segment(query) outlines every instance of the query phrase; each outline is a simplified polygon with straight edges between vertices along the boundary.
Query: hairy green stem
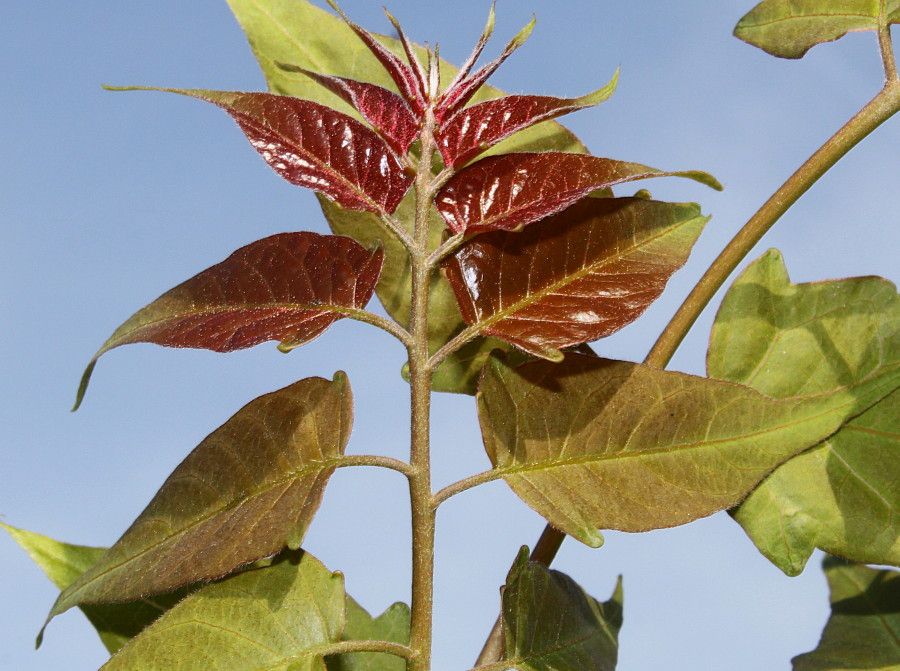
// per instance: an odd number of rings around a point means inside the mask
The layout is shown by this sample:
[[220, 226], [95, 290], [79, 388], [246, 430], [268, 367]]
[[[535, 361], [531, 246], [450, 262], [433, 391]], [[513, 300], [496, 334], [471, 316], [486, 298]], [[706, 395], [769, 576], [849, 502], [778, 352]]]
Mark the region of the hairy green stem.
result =
[[433, 498], [433, 503], [436, 508], [449, 498], [455, 495], [479, 485], [494, 481], [502, 477], [497, 470], [492, 469], [475, 475], [464, 478], [445, 487], [437, 492]]
[[396, 471], [408, 477], [412, 476], [413, 470], [411, 465], [402, 461], [388, 457], [377, 455], [343, 455], [336, 465], [337, 468], [360, 466], [377, 467]]
[[432, 642], [435, 522], [435, 507], [432, 501], [430, 455], [430, 400], [433, 369], [429, 361], [427, 312], [429, 282], [432, 270], [428, 263], [428, 233], [429, 215], [435, 187], [431, 170], [432, 159], [436, 150], [433, 135], [435, 124], [432, 110], [427, 109], [421, 134], [421, 153], [416, 176], [416, 210], [414, 232], [414, 247], [410, 250], [411, 272], [411, 306], [410, 325], [411, 341], [407, 348], [411, 394], [411, 440], [410, 463], [412, 470], [409, 477], [412, 520], [412, 581], [410, 647], [417, 653], [408, 665], [410, 671], [430, 671]]
[[879, 45], [882, 57], [887, 82], [898, 81], [898, 74], [891, 37], [891, 27], [887, 20], [887, 0], [880, 0], [880, 10], [878, 36]]
[[403, 645], [386, 641], [358, 641], [354, 640], [330, 644], [324, 654], [329, 655], [333, 655], [358, 652], [375, 652], [388, 654], [406, 659], [413, 659], [415, 656], [415, 651], [408, 647]]
[[[659, 368], [665, 368], [688, 332], [702, 312], [738, 265], [776, 222], [811, 186], [856, 145], [888, 119], [900, 110], [900, 83], [897, 79], [896, 68], [890, 69], [885, 57], [887, 81], [883, 89], [801, 166], [764, 204], [734, 237], [711, 265], [672, 318], [644, 360], [644, 364]], [[566, 535], [547, 524], [538, 545], [543, 547], [541, 558], [532, 559], [549, 567]], [[489, 664], [500, 657], [500, 623], [498, 619], [478, 660], [478, 664]], [[893, 52], [891, 48], [889, 61], [893, 66]], [[495, 665], [477, 668], [494, 669]]]

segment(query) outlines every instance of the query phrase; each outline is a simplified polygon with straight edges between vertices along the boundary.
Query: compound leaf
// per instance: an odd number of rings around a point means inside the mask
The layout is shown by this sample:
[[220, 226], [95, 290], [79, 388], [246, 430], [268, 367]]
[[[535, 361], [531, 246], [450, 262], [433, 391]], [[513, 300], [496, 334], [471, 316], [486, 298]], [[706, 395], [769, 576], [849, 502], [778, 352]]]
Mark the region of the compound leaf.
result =
[[[343, 641], [364, 640], [386, 641], [405, 645], [409, 645], [410, 617], [409, 607], [403, 603], [395, 603], [375, 619], [354, 600], [348, 595], [346, 599], [346, 625], [342, 635]], [[384, 653], [358, 652], [331, 656], [326, 659], [327, 671], [405, 671], [406, 663], [405, 659]]]
[[310, 341], [352, 310], [363, 308], [371, 298], [382, 267], [383, 253], [381, 249], [368, 250], [349, 237], [320, 235], [309, 231], [274, 235], [242, 247], [222, 262], [204, 271], [169, 291], [136, 313], [119, 327], [94, 356], [82, 379], [75, 407], [79, 407], [97, 359], [112, 348], [127, 344], [145, 342], [172, 347], [198, 348], [226, 352], [251, 347], [269, 340], [279, 340], [284, 352]]
[[351, 393], [345, 374], [337, 373], [333, 382], [311, 377], [250, 402], [204, 441], [178, 466], [127, 532], [93, 566], [65, 589], [50, 612], [50, 618], [77, 604], [127, 601], [171, 590], [195, 581], [220, 577], [245, 564], [275, 554], [284, 547], [298, 548], [318, 507], [328, 479], [340, 461], [350, 434], [352, 419]]
[[900, 366], [882, 366], [864, 379], [830, 392], [780, 400], [771, 399], [746, 386], [571, 353], [559, 364], [544, 361], [526, 364], [515, 370], [495, 360], [485, 368], [477, 399], [485, 447], [496, 471], [524, 501], [559, 529], [589, 545], [598, 546], [603, 542], [597, 528], [637, 532], [683, 524], [735, 505], [776, 466], [834, 433], [848, 419], [869, 408], [900, 385]]
[[[110, 653], [114, 653], [167, 610], [184, 598], [190, 592], [197, 589], [197, 585], [190, 585], [171, 592], [144, 598], [130, 603], [85, 605], [79, 607], [97, 631], [102, 642]], [[43, 535], [9, 526], [0, 522], [0, 527], [5, 529], [60, 590], [64, 589], [86, 571], [106, 552], [106, 548], [82, 546], [60, 542]]]
[[504, 659], [520, 671], [613, 671], [616, 667], [618, 651], [618, 634], [623, 622], [623, 595], [621, 577], [609, 601], [599, 602], [588, 595], [570, 578], [564, 574], [528, 560], [527, 548], [523, 548], [512, 568], [503, 591], [503, 629], [505, 637]]
[[267, 93], [228, 92], [191, 89], [170, 89], [126, 87], [113, 90], [155, 90], [175, 93], [207, 101], [223, 109], [236, 121], [247, 137], [251, 145], [278, 174], [291, 183], [323, 194], [346, 208], [379, 213], [392, 213], [412, 185], [413, 177], [408, 174], [393, 151], [377, 133], [347, 115], [315, 102]]
[[[792, 285], [780, 253], [772, 249], [743, 272], [725, 297], [713, 328], [708, 355], [708, 375], [745, 384], [775, 398], [824, 393], [866, 378], [879, 367], [900, 362], [900, 297], [892, 284], [875, 276]], [[764, 555], [789, 575], [800, 574], [815, 547], [853, 560], [871, 563], [900, 565], [900, 464], [896, 457], [900, 443], [900, 392], [896, 392], [851, 421], [819, 445], [781, 465], [732, 513]]]
[[478, 328], [480, 333], [502, 339], [536, 356], [558, 359], [557, 350], [607, 336], [633, 321], [661, 294], [670, 276], [686, 262], [692, 246], [707, 220], [695, 204], [673, 204], [630, 198], [586, 198], [561, 213], [533, 224], [520, 233], [494, 232], [475, 237], [444, 262], [444, 270], [455, 293], [464, 321]]
[[801, 58], [809, 49], [818, 44], [836, 40], [851, 32], [871, 30], [878, 30], [881, 25], [900, 22], [900, 0], [765, 0], [757, 5], [740, 20], [734, 31], [736, 37], [775, 56], [793, 59]]
[[174, 671], [204, 668], [233, 671], [325, 671], [324, 657], [330, 646], [339, 642], [344, 623], [344, 592], [342, 575], [330, 572], [315, 558], [302, 551], [284, 552], [271, 566], [245, 571], [195, 592], [166, 613], [120, 650], [102, 669], [108, 671], [141, 669], [148, 671]]
[[492, 230], [517, 230], [530, 223], [561, 211], [569, 205], [597, 190], [625, 182], [653, 177], [670, 176], [688, 177], [720, 189], [720, 185], [709, 175], [696, 171], [674, 173], [659, 171], [644, 165], [591, 156], [558, 152], [521, 152], [482, 159], [457, 172], [436, 195], [435, 204], [450, 229], [456, 233]]
[[827, 557], [823, 564], [830, 588], [831, 613], [818, 646], [814, 651], [793, 658], [793, 671], [892, 671], [900, 667], [900, 572], [881, 570], [850, 564], [834, 557]]

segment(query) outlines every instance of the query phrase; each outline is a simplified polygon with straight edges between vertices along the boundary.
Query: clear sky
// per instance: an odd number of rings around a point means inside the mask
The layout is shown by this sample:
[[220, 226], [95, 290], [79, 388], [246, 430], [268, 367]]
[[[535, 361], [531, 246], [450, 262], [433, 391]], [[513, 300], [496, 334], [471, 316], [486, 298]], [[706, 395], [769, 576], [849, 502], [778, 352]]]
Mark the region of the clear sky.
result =
[[[0, 290], [2, 361], [0, 380], [0, 514], [5, 522], [78, 544], [107, 545], [115, 541], [184, 456], [247, 401], [304, 377], [347, 370], [356, 398], [356, 424], [349, 450], [406, 457], [407, 387], [400, 377], [403, 350], [384, 333], [345, 319], [316, 341], [284, 356], [271, 344], [228, 355], [136, 345], [114, 351], [100, 362], [83, 408], [69, 414], [82, 367], [118, 324], [158, 295], [257, 238], [288, 230], [327, 230], [312, 195], [282, 181], [255, 155], [227, 115], [203, 103], [162, 93], [105, 93], [101, 84], [260, 90], [263, 79], [225, 0], [0, 2], [0, 80], [5, 99], [0, 111]], [[595, 347], [604, 356], [640, 361], [692, 283], [738, 228], [792, 171], [882, 86], [881, 64], [873, 34], [859, 34], [814, 49], [800, 62], [778, 60], [731, 37], [731, 29], [753, 0], [609, 1], [500, 0], [494, 54], [535, 12], [536, 32], [491, 81], [505, 90], [572, 97], [597, 89], [621, 66], [620, 88], [608, 103], [565, 120], [595, 154], [670, 170], [704, 169], [727, 186], [722, 195], [685, 180], [646, 182], [656, 198], [699, 201], [713, 218], [688, 264], [643, 319]], [[599, 551], [568, 539], [556, 563], [597, 598], [607, 599], [618, 574], [625, 574], [625, 626], [621, 636], [620, 671], [788, 670], [790, 657], [814, 648], [827, 615], [827, 592], [816, 555], [802, 576], [789, 579], [762, 557], [737, 525], [721, 514], [684, 527], [640, 535], [610, 533]], [[758, 249], [781, 248], [794, 281], [875, 274], [898, 280], [897, 153], [900, 126], [890, 122], [859, 146], [790, 212]], [[498, 589], [520, 544], [534, 544], [544, 523], [499, 481], [451, 499], [439, 512], [436, 669], [468, 669], [498, 611]], [[304, 546], [332, 569], [345, 572], [348, 591], [373, 613], [408, 597], [408, 520], [405, 482], [395, 473], [343, 468], [334, 477]], [[74, 610], [53, 622], [40, 652], [32, 642], [57, 592], [12, 540], [0, 536], [0, 669], [95, 669], [106, 654], [84, 617]], [[397, 0], [389, 6], [415, 41], [440, 42], [442, 56], [459, 63], [474, 44], [489, 9], [487, 0]], [[471, 397], [442, 396], [433, 407], [436, 485], [486, 469]], [[700, 374], [712, 313], [709, 309], [673, 361], [672, 368]], [[389, 31], [378, 1], [342, 0], [346, 13], [374, 31]]]

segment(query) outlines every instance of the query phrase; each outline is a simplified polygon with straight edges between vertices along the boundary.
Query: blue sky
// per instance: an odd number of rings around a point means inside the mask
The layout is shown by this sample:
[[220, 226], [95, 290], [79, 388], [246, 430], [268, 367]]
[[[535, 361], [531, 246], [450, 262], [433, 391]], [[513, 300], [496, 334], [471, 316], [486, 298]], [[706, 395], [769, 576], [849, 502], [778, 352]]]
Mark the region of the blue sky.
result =
[[[262, 163], [227, 116], [203, 103], [159, 93], [110, 93], [101, 84], [259, 90], [265, 84], [225, 0], [134, 2], [0, 3], [3, 105], [0, 109], [0, 231], [0, 305], [2, 316], [0, 514], [5, 522], [75, 543], [105, 546], [115, 541], [185, 454], [249, 400], [304, 377], [347, 370], [357, 402], [351, 450], [406, 457], [407, 389], [399, 374], [404, 352], [383, 332], [344, 319], [318, 340], [284, 356], [270, 344], [227, 356], [138, 345], [111, 352], [100, 363], [82, 410], [68, 413], [84, 364], [119, 323], [156, 296], [253, 240], [281, 231], [326, 229], [312, 195], [283, 182]], [[594, 153], [671, 170], [702, 169], [714, 173], [727, 187], [721, 195], [682, 179], [646, 183], [657, 199], [698, 201], [713, 218], [688, 264], [644, 318], [595, 347], [604, 356], [640, 361], [693, 282], [732, 235], [792, 171], [881, 87], [882, 72], [874, 35], [860, 34], [814, 49], [800, 62], [778, 60], [731, 37], [732, 27], [754, 3], [738, 0], [663, 2], [500, 1], [494, 54], [535, 13], [539, 21], [533, 37], [491, 80], [507, 91], [576, 96], [598, 88], [621, 66], [620, 88], [608, 103], [565, 120]], [[767, 562], [726, 514], [683, 527], [640, 535], [610, 533], [599, 551], [567, 541], [556, 563], [596, 597], [607, 599], [618, 574], [624, 574], [626, 623], [621, 638], [620, 671], [788, 670], [790, 657], [814, 648], [827, 615], [827, 592], [815, 556], [803, 575], [789, 580]], [[782, 220], [752, 257], [773, 246], [782, 250], [794, 282], [872, 274], [898, 281], [897, 123], [888, 123], [853, 151]], [[439, 513], [436, 669], [469, 669], [498, 610], [498, 589], [519, 546], [535, 542], [544, 523], [499, 481], [453, 498]], [[350, 593], [373, 613], [408, 597], [408, 518], [403, 481], [394, 473], [344, 468], [335, 475], [304, 546], [333, 569], [344, 571]], [[0, 669], [89, 669], [101, 666], [106, 654], [84, 618], [74, 610], [52, 623], [40, 652], [31, 644], [57, 592], [13, 542], [0, 536]], [[440, 43], [442, 56], [459, 63], [467, 54], [483, 26], [489, 3], [398, 0], [389, 5], [414, 40]], [[440, 395], [432, 411], [437, 487], [486, 468], [471, 398]], [[708, 309], [672, 363], [672, 368], [700, 374], [713, 311]], [[389, 31], [378, 1], [343, 0], [346, 13], [374, 31]]]

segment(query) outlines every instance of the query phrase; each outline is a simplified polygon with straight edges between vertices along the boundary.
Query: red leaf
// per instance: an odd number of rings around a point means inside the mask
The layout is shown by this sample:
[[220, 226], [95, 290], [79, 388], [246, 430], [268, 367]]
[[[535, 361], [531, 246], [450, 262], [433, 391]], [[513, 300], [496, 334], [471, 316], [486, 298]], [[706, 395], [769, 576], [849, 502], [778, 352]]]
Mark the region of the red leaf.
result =
[[492, 230], [515, 230], [559, 211], [597, 189], [629, 181], [662, 176], [679, 176], [691, 178], [716, 188], [722, 189], [712, 177], [699, 171], [663, 172], [644, 165], [579, 154], [556, 152], [539, 153], [516, 153], [484, 158], [463, 169], [451, 178], [435, 197], [436, 206], [451, 230], [456, 233]]
[[399, 157], [406, 154], [419, 132], [419, 121], [402, 98], [395, 93], [377, 85], [346, 78], [316, 73], [294, 65], [278, 64], [281, 68], [287, 71], [302, 73], [336, 94], [354, 107], [384, 138]]
[[[533, 18], [506, 46], [499, 57], [473, 74], [463, 78], [458, 75], [440, 98], [434, 114], [439, 124], [444, 122], [465, 105], [484, 84], [487, 80], [506, 59], [527, 40], [533, 30], [535, 22]], [[460, 72], [467, 72], [480, 52], [490, 34], [489, 30], [493, 27], [492, 15], [487, 27], [473, 54]]]
[[632, 322], [661, 294], [669, 277], [684, 263], [706, 220], [695, 205], [671, 204], [632, 198], [586, 198], [563, 212], [527, 227], [522, 233], [492, 232], [473, 238], [442, 264], [467, 324], [480, 327], [479, 335], [493, 335], [539, 357], [558, 359], [560, 349], [605, 337]]
[[495, 144], [510, 136], [535, 124], [575, 111], [599, 104], [609, 98], [615, 89], [618, 77], [618, 73], [609, 84], [595, 92], [579, 98], [567, 99], [548, 96], [522, 95], [512, 95], [487, 101], [462, 110], [445, 123], [437, 132], [438, 147], [446, 165], [458, 168]]
[[113, 90], [156, 90], [176, 93], [213, 103], [228, 112], [243, 130], [251, 144], [270, 166], [289, 182], [321, 193], [347, 209], [369, 211], [378, 214], [393, 212], [411, 185], [413, 180], [386, 143], [379, 135], [351, 117], [318, 103], [297, 98], [266, 93], [227, 92], [187, 89], [183, 90], [136, 87], [113, 88]]
[[410, 105], [416, 114], [421, 114], [425, 107], [422, 84], [413, 69], [401, 60], [381, 43], [370, 33], [349, 19], [333, 0], [328, 0], [329, 4], [341, 17], [359, 37], [385, 69], [397, 85], [400, 92]]
[[370, 300], [381, 271], [383, 253], [380, 248], [370, 251], [351, 238], [303, 232], [274, 235], [242, 247], [222, 262], [204, 271], [169, 291], [136, 313], [117, 329], [95, 355], [83, 378], [76, 405], [80, 403], [95, 363], [102, 354], [121, 345], [146, 342], [172, 347], [197, 348], [225, 352], [248, 348], [269, 340], [278, 340], [285, 351], [314, 339], [345, 314], [347, 309], [362, 309]]

